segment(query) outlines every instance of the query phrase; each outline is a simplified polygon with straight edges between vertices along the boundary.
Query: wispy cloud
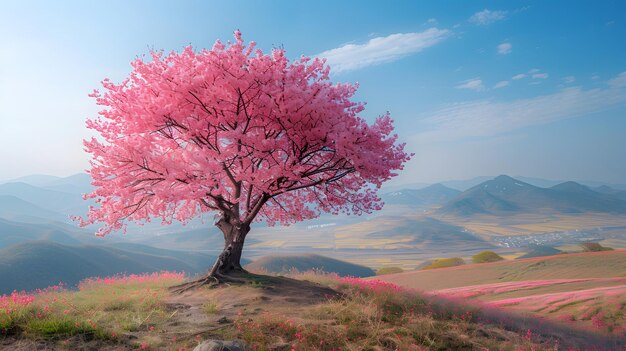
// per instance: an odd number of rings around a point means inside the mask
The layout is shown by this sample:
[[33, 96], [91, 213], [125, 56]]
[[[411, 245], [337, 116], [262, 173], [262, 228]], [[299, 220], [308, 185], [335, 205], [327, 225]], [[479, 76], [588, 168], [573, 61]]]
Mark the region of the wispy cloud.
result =
[[505, 11], [493, 11], [486, 9], [475, 13], [469, 18], [469, 22], [478, 25], [488, 25], [495, 22], [505, 19], [507, 12]]
[[480, 78], [474, 78], [461, 82], [459, 85], [455, 86], [458, 89], [467, 89], [477, 91], [481, 91], [485, 89], [483, 82]]
[[528, 76], [527, 75], [522, 73], [523, 74], [518, 74], [512, 77], [511, 79], [515, 80], [519, 80], [524, 78]]
[[497, 48], [498, 53], [504, 55], [508, 54], [512, 52], [512, 46], [510, 43], [506, 42], [505, 42], [498, 45]]
[[506, 81], [501, 81], [495, 84], [493, 88], [496, 89], [504, 88], [510, 84], [509, 81], [504, 80]]
[[361, 44], [348, 44], [335, 49], [327, 50], [315, 56], [327, 59], [327, 63], [331, 66], [333, 72], [342, 72], [360, 69], [368, 66], [386, 63], [394, 61], [406, 56], [416, 53], [435, 45], [448, 37], [451, 31], [444, 29], [430, 28], [422, 32], [400, 33], [394, 34], [384, 37], [378, 37], [370, 39], [367, 43]]
[[565, 84], [571, 84], [575, 82], [575, 80], [576, 80], [574, 76], [565, 76], [567, 77], [563, 77], [562, 79]]
[[416, 136], [419, 140], [424, 141], [450, 140], [456, 138], [493, 136], [531, 126], [545, 124], [560, 120], [586, 115], [603, 111], [616, 106], [626, 104], [626, 71], [607, 82], [607, 87], [586, 90], [580, 87], [569, 87], [552, 94], [517, 100], [501, 102], [487, 100], [467, 102], [453, 104], [434, 111], [422, 120], [426, 131]]
[[626, 71], [622, 72], [616, 77], [608, 81], [609, 86], [614, 88], [618, 88], [625, 87], [626, 85]]
[[532, 75], [533, 80], [534, 79], [546, 79], [550, 76], [546, 73], [536, 73]]
[[438, 23], [437, 19], [433, 18], [429, 18], [423, 25], [428, 26], [434, 26], [438, 25]]

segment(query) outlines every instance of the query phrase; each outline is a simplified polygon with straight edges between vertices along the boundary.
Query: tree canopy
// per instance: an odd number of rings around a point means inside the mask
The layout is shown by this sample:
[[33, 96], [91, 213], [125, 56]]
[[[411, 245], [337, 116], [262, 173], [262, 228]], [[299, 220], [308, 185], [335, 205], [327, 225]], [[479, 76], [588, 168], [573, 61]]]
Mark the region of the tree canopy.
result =
[[274, 49], [268, 55], [255, 47], [255, 42], [245, 45], [240, 32], [235, 32], [235, 42], [224, 44], [218, 40], [211, 49], [194, 50], [190, 45], [180, 52], [165, 53], [153, 50], [147, 58], [138, 58], [131, 62], [133, 69], [128, 78], [117, 85], [105, 78], [102, 92], [95, 90], [91, 95], [102, 108], [97, 118], [87, 120], [87, 127], [97, 132], [98, 136], [84, 142], [86, 151], [92, 155], [90, 172], [96, 189], [85, 197], [95, 199], [98, 206], [92, 207], [82, 225], [98, 222], [106, 224], [97, 234], [102, 235], [124, 228], [126, 221], [147, 221], [156, 217], [167, 223], [177, 220], [185, 222], [205, 212], [216, 211], [230, 216], [246, 226], [256, 220], [286, 224], [317, 217], [321, 212], [358, 214], [382, 208], [376, 193], [381, 184], [395, 175], [410, 157], [393, 132], [392, 119], [388, 113], [369, 124], [359, 115], [365, 104], [351, 101], [358, 87], [352, 84], [332, 83], [329, 78], [330, 68], [323, 59], [302, 57], [290, 63], [283, 49]]

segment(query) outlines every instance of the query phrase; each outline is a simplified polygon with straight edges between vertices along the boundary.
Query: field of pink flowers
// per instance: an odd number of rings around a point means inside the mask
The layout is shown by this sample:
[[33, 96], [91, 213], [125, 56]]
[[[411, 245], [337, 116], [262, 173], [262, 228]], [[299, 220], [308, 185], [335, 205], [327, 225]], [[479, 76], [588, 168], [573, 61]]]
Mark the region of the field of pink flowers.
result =
[[589, 278], [587, 279], [563, 279], [541, 280], [510, 282], [461, 287], [436, 291], [431, 293], [438, 296], [480, 300], [482, 305], [524, 312], [558, 321], [579, 328], [613, 334], [624, 335], [626, 331], [626, 278]]

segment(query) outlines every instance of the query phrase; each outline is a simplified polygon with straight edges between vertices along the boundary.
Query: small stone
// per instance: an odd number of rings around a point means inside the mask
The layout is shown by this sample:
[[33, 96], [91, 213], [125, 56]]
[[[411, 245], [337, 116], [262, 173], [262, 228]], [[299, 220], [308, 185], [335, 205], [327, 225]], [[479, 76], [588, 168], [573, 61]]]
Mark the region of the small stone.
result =
[[230, 341], [211, 340], [204, 341], [192, 350], [195, 351], [245, 351], [245, 345], [238, 341]]
[[216, 321], [220, 324], [225, 324], [233, 322], [225, 316], [224, 316], [217, 320], [219, 321]]

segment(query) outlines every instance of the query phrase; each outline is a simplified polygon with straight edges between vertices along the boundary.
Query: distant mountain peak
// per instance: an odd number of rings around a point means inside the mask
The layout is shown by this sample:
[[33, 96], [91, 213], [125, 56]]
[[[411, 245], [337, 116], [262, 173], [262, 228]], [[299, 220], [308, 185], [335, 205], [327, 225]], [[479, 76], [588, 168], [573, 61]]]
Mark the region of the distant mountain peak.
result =
[[455, 190], [451, 188], [446, 186], [441, 183], [435, 183], [423, 189], [443, 190]]
[[508, 184], [512, 184], [516, 183], [521, 184], [525, 184], [524, 182], [517, 180], [514, 178], [510, 176], [506, 175], [499, 175], [492, 180], [497, 183]]
[[586, 186], [576, 182], [572, 181], [568, 181], [561, 183], [554, 186], [551, 189], [559, 191], [572, 192], [582, 193], [586, 193], [593, 192], [591, 189]]

